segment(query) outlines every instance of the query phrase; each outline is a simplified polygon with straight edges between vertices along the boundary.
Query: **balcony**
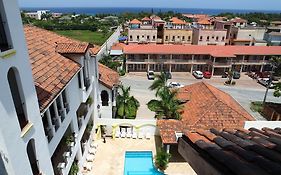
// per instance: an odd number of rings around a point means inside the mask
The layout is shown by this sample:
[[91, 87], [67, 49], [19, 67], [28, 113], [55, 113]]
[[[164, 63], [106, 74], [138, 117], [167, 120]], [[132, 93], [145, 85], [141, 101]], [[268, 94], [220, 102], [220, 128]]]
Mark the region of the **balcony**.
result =
[[213, 62], [213, 66], [216, 67], [231, 67], [232, 63], [231, 61], [226, 61], [224, 62]]
[[269, 61], [267, 60], [244, 60], [243, 63], [248, 65], [255, 64], [259, 64], [260, 65], [269, 63]]

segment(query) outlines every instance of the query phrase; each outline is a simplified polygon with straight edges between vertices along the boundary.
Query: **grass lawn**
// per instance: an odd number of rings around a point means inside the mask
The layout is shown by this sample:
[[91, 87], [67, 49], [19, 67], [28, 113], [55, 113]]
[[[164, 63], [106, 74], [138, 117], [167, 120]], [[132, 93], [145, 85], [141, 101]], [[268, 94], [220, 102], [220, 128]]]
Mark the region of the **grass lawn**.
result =
[[67, 36], [67, 37], [91, 43], [102, 46], [101, 45], [107, 40], [107, 38], [113, 33], [109, 33], [108, 36], [104, 36], [103, 33], [99, 32], [93, 32], [89, 30], [57, 30], [53, 32], [55, 32], [61, 35]]

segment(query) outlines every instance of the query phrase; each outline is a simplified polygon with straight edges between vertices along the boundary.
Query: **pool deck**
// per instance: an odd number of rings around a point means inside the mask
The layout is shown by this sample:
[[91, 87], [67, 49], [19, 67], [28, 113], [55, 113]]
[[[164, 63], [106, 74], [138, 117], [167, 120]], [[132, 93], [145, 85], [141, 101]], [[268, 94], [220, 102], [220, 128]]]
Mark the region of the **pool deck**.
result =
[[[145, 139], [136, 139], [118, 138], [114, 140], [110, 138], [106, 138], [106, 143], [101, 142], [103, 141], [98, 141], [99, 144], [94, 162], [93, 163], [93, 169], [86, 175], [123, 175], [124, 166], [125, 152], [128, 151], [152, 151], [154, 156], [156, 152], [156, 146], [160, 145], [160, 137], [156, 137], [149, 140]], [[187, 162], [170, 162], [168, 168], [164, 173], [171, 175], [196, 175], [196, 174]]]

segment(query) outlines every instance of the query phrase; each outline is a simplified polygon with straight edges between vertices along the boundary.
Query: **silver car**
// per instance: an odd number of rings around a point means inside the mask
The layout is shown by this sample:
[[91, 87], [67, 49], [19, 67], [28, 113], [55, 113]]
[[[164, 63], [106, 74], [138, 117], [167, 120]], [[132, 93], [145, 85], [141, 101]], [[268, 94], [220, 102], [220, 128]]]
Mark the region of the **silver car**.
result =
[[200, 71], [193, 71], [193, 76], [197, 79], [202, 79], [203, 77], [203, 73]]

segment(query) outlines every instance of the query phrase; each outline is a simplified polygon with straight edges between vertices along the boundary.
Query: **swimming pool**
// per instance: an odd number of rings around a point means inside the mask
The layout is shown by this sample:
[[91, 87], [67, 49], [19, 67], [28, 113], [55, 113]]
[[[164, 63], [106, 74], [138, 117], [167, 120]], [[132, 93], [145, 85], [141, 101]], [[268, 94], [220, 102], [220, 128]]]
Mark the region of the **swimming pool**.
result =
[[152, 155], [152, 151], [126, 151], [125, 156], [124, 171], [124, 175], [164, 175], [164, 174], [160, 172], [154, 167], [153, 162]]

